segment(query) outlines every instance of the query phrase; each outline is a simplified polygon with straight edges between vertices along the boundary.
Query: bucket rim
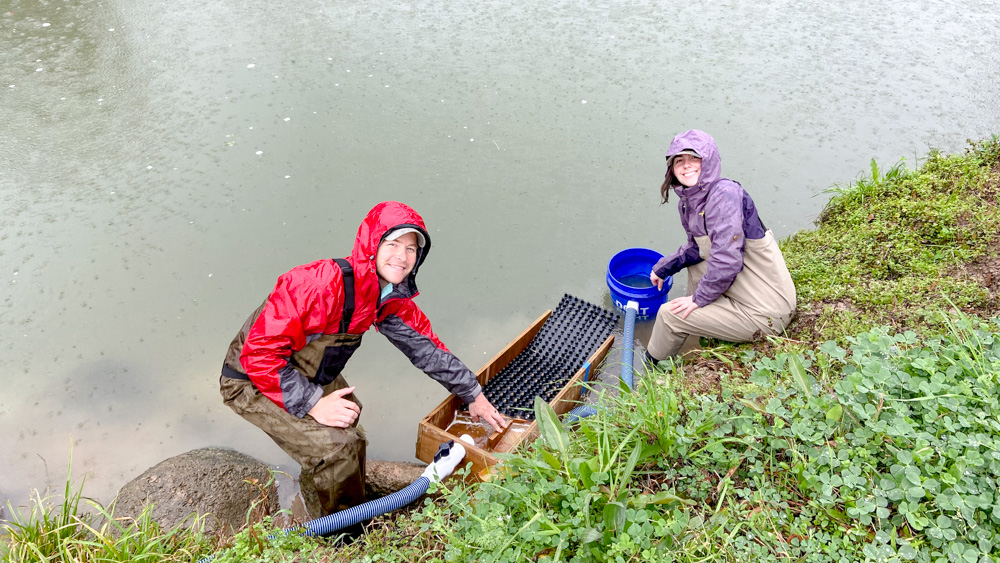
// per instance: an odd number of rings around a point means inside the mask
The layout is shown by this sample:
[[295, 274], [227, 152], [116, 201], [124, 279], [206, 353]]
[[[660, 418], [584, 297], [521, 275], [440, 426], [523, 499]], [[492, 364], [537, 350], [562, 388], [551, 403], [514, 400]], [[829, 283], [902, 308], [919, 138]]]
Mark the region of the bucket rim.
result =
[[[639, 289], [624, 284], [612, 270], [616, 263], [627, 258], [636, 258], [640, 259], [647, 258], [651, 261], [651, 266], [664, 256], [657, 251], [643, 247], [633, 247], [624, 249], [618, 252], [609, 260], [606, 275], [609, 286], [613, 282], [616, 286], [628, 288], [634, 291]], [[657, 290], [650, 295], [657, 296], [666, 292], [663, 290]], [[672, 286], [672, 279], [669, 283]], [[663, 284], [665, 288], [668, 284]]]
[[655, 286], [645, 289], [632, 287], [622, 282], [616, 277], [612, 275], [609, 269], [606, 275], [606, 280], [608, 287], [612, 294], [617, 293], [632, 299], [639, 300], [653, 300], [660, 299], [672, 289], [672, 276], [668, 276], [664, 281], [662, 289], [656, 289]]
[[656, 259], [662, 258], [665, 255], [655, 250], [644, 247], [633, 247], [620, 250], [613, 255], [609, 261], [609, 265], [626, 253], [648, 254], [648, 255], [657, 257]]

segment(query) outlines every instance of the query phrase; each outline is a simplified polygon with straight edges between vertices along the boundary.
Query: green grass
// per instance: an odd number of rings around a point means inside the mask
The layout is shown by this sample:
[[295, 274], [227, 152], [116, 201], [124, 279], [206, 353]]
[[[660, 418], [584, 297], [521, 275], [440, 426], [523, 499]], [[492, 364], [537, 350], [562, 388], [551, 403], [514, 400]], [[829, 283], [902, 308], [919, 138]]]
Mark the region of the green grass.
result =
[[[782, 249], [798, 291], [800, 304], [821, 308], [817, 340], [841, 338], [859, 328], [886, 325], [904, 328], [942, 330], [943, 318], [932, 311], [947, 310], [949, 301], [965, 312], [980, 313], [996, 306], [986, 289], [974, 279], [962, 274], [963, 265], [997, 255], [1000, 226], [1000, 138], [994, 137], [974, 144], [962, 155], [931, 154], [918, 170], [908, 170], [900, 164], [883, 173], [873, 161], [871, 177], [835, 188], [816, 229], [800, 232], [782, 242]], [[832, 319], [846, 309], [854, 317], [845, 324]]]
[[115, 518], [113, 511], [82, 495], [83, 483], [74, 486], [69, 470], [62, 494], [34, 492], [27, 507], [14, 508], [8, 504], [9, 520], [3, 524], [0, 546], [0, 557], [2, 561], [14, 563], [41, 562], [129, 562], [190, 561], [199, 555], [212, 552], [211, 541], [203, 534], [204, 522], [197, 519], [183, 523], [172, 529], [162, 529], [152, 517], [152, 507], [148, 507], [135, 519]]

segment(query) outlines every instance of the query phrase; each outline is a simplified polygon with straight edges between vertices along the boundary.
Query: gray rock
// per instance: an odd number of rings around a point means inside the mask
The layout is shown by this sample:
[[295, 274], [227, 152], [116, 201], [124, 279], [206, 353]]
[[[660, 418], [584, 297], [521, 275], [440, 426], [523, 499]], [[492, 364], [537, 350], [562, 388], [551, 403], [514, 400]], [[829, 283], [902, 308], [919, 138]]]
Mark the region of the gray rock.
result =
[[366, 461], [366, 498], [370, 500], [382, 497], [404, 488], [418, 479], [427, 465], [404, 462], [395, 462], [371, 460]]
[[255, 518], [276, 512], [278, 505], [278, 495], [275, 486], [264, 488], [270, 479], [270, 469], [266, 464], [234, 450], [217, 448], [203, 448], [187, 452], [158, 463], [122, 487], [117, 496], [114, 513], [116, 517], [138, 518], [146, 505], [153, 504], [152, 518], [166, 529], [182, 524], [191, 525], [191, 514], [210, 515], [205, 519], [207, 529], [229, 534], [245, 525], [253, 501], [260, 501]]

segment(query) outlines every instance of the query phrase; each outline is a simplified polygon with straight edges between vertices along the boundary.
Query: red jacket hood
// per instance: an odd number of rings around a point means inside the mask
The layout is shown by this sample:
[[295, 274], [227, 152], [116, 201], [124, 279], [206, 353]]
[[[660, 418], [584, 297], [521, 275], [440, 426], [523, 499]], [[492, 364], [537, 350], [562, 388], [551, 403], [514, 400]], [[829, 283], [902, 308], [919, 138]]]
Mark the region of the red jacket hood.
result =
[[355, 276], [363, 276], [377, 282], [375, 256], [379, 246], [388, 233], [399, 228], [415, 228], [424, 235], [425, 245], [419, 249], [416, 262], [405, 283], [409, 286], [409, 294], [414, 296], [417, 292], [415, 278], [419, 268], [425, 259], [431, 246], [431, 240], [421, 216], [409, 206], [399, 202], [387, 201], [378, 204], [371, 209], [359, 227], [352, 253], [349, 259], [355, 267]]

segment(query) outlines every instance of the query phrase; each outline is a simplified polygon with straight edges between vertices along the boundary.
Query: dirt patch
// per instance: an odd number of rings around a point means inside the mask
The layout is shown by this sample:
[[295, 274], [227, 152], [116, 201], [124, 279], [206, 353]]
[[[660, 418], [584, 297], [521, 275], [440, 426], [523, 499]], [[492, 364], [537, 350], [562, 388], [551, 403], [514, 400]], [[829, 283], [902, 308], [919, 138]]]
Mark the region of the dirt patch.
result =
[[811, 344], [818, 344], [827, 339], [820, 336], [823, 327], [818, 325], [822, 319], [841, 313], [859, 313], [860, 309], [852, 302], [846, 299], [812, 302], [799, 307], [793, 320], [786, 329], [786, 334], [796, 340]]
[[682, 386], [693, 394], [702, 395], [721, 395], [721, 375], [723, 371], [728, 371], [729, 366], [721, 361], [710, 358], [704, 358], [694, 354], [685, 357], [682, 369], [683, 375]]
[[985, 304], [970, 311], [984, 318], [990, 318], [996, 316], [1000, 310], [1000, 241], [995, 241], [988, 254], [960, 267], [947, 275], [960, 279], [972, 280], [989, 292], [989, 300]]

